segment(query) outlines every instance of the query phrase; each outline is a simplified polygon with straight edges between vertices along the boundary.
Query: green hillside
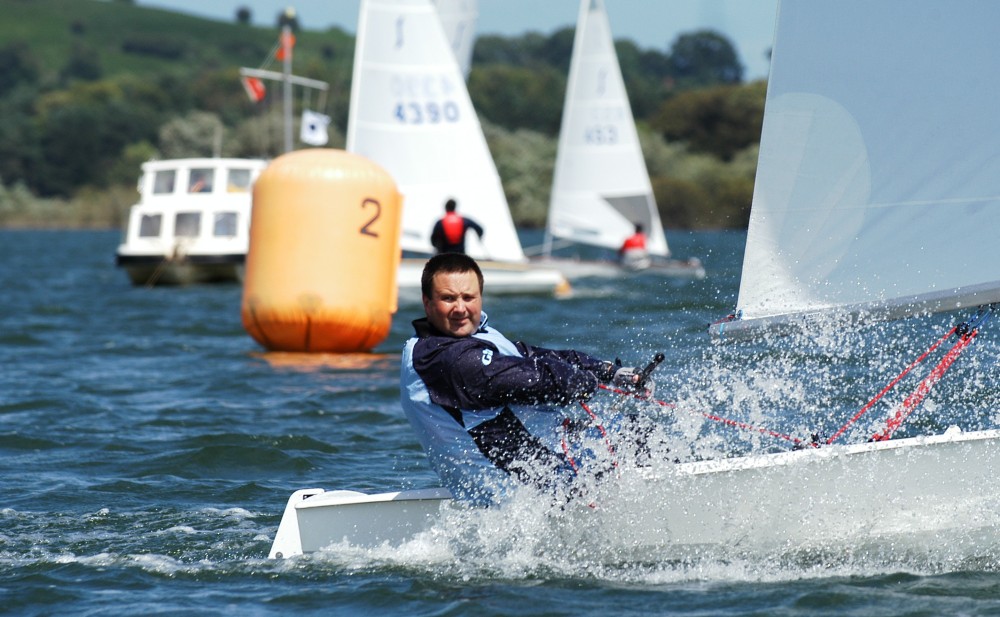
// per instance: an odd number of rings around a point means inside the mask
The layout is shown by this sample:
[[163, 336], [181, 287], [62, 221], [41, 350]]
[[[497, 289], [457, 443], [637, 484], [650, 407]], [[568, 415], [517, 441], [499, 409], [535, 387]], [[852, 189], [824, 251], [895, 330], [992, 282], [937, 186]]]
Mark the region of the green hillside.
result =
[[[95, 52], [106, 77], [125, 73], [144, 74], [172, 72], [184, 75], [239, 66], [255, 66], [262, 62], [276, 41], [277, 28], [262, 28], [230, 22], [213, 21], [117, 0], [0, 0], [0, 45], [16, 41], [26, 42], [48, 72], [57, 72], [81, 45]], [[299, 32], [297, 38], [297, 65], [308, 67], [317, 65], [319, 60], [353, 54], [353, 35], [335, 29], [327, 32]], [[349, 58], [342, 58], [342, 64], [350, 66]]]
[[[278, 27], [261, 28], [239, 23], [208, 20], [134, 4], [127, 0], [0, 0], [0, 226], [118, 225], [135, 196], [134, 186], [140, 163], [153, 157], [206, 156], [272, 157], [281, 153], [280, 105], [274, 93], [260, 104], [251, 103], [239, 83], [239, 67], [260, 67], [278, 42]], [[615, 42], [661, 213], [669, 225], [685, 227], [738, 227], [745, 224], [750, 200], [765, 89], [763, 83], [742, 84], [742, 69], [730, 43], [715, 32], [683, 34], [668, 50], [641, 49], [628, 39]], [[544, 223], [573, 31], [564, 29], [546, 35], [531, 33], [513, 37], [485, 36], [477, 39], [469, 82], [470, 94], [483, 122], [517, 224], [536, 225]], [[348, 112], [354, 36], [339, 29], [295, 32], [294, 73], [331, 84], [326, 101], [296, 95], [295, 117], [305, 106], [332, 115], [331, 146], [342, 147]]]

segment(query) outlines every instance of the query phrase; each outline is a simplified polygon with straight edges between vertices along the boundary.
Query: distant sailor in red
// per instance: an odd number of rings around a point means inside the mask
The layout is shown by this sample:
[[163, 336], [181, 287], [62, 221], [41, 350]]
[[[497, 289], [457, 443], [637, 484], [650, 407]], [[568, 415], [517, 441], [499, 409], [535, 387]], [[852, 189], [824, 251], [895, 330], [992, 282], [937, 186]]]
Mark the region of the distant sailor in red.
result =
[[438, 253], [454, 252], [459, 253], [465, 253], [465, 239], [466, 233], [470, 228], [476, 232], [481, 240], [485, 231], [477, 222], [456, 213], [457, 204], [454, 199], [449, 199], [445, 205], [445, 215], [435, 223], [431, 237], [431, 242]]
[[651, 263], [646, 245], [646, 238], [642, 224], [637, 223], [635, 226], [635, 233], [627, 238], [625, 240], [619, 250], [619, 256], [622, 267], [631, 270], [642, 270], [649, 267]]

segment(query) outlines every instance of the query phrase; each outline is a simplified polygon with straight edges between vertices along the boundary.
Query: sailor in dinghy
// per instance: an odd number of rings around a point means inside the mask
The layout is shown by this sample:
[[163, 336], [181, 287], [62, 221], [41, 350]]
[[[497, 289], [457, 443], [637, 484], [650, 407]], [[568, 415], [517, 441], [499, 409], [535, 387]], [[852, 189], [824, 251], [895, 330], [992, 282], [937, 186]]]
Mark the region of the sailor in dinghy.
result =
[[482, 506], [498, 501], [510, 486], [530, 485], [550, 493], [569, 496], [580, 466], [566, 444], [566, 431], [572, 427], [561, 410], [567, 406], [590, 398], [602, 384], [612, 384], [621, 389], [652, 394], [647, 372], [605, 361], [575, 350], [553, 350], [511, 341], [490, 325], [482, 307], [483, 276], [475, 260], [463, 254], [447, 253], [430, 258], [422, 273], [422, 295], [426, 316], [413, 322], [417, 334], [406, 343], [402, 357], [401, 398], [403, 408], [429, 458], [431, 465], [454, 497]]

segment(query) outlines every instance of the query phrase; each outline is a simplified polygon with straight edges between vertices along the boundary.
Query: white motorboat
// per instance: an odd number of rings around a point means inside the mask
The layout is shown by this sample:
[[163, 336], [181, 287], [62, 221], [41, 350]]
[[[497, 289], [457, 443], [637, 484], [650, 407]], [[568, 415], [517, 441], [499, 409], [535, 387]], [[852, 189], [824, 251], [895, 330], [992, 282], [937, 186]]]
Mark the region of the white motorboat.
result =
[[239, 281], [248, 248], [253, 182], [268, 163], [264, 160], [228, 158], [190, 158], [152, 161], [143, 164], [139, 185], [140, 201], [131, 207], [123, 241], [116, 251], [116, 264], [124, 269], [135, 285], [169, 285], [214, 282]]
[[[638, 273], [680, 277], [704, 278], [706, 271], [698, 258], [678, 259], [671, 257], [642, 152], [603, 0], [581, 0], [579, 10], [563, 112], [545, 238], [540, 255], [531, 261], [538, 264], [557, 268], [570, 279], [593, 277], [616, 278]], [[580, 245], [617, 251], [638, 225], [642, 226], [647, 239], [647, 257], [639, 266], [620, 263], [618, 259], [595, 259], [581, 256], [568, 257], [557, 249]]]
[[[1000, 133], [1000, 115], [994, 112], [1000, 82], [984, 77], [1000, 74], [1000, 59], [992, 51], [1000, 18], [1000, 4], [985, 0], [965, 0], [941, 12], [909, 0], [841, 0], [837, 2], [782, 2], [779, 8], [758, 170], [737, 313], [713, 328], [716, 335], [751, 334], [778, 326], [819, 327], [814, 318], [820, 313], [892, 316], [983, 306], [979, 318], [955, 331], [960, 340], [891, 415], [886, 429], [864, 443], [832, 445], [833, 438], [792, 451], [673, 463], [663, 460], [600, 485], [592, 503], [578, 509], [578, 520], [597, 520], [627, 547], [657, 546], [667, 550], [750, 550], [759, 546], [784, 550], [841, 549], [840, 540], [887, 541], [888, 551], [905, 550], [910, 539], [942, 546], [955, 540], [993, 546], [1000, 544], [1000, 429], [964, 431], [955, 426], [940, 434], [891, 439], [892, 433], [929, 391], [1000, 301], [1000, 260], [996, 260], [996, 229], [1000, 228], [1000, 160], [987, 136]], [[441, 490], [365, 495], [314, 490], [298, 493], [288, 503], [270, 554], [286, 557], [345, 542], [367, 546], [407, 541], [459, 508]], [[970, 409], [959, 415], [977, 423], [995, 420], [997, 410], [976, 408], [976, 389], [996, 390], [996, 383], [967, 383]]]

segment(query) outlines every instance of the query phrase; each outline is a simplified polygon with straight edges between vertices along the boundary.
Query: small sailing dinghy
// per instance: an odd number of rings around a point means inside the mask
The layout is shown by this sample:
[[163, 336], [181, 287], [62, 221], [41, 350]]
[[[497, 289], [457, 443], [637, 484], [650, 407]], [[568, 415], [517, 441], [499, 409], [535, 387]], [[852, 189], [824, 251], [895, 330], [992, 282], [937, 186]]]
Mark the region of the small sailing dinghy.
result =
[[[581, 0], [575, 35], [563, 113], [545, 238], [541, 255], [534, 261], [559, 268], [568, 278], [597, 277], [619, 277], [639, 271], [674, 276], [705, 277], [705, 269], [697, 258], [682, 260], [670, 258], [670, 253], [656, 204], [621, 72], [603, 0]], [[556, 257], [553, 248], [583, 245], [617, 251], [639, 224], [644, 228], [648, 257], [635, 267], [617, 260]]]
[[[1000, 22], [1000, 4], [985, 0], [967, 0], [947, 5], [907, 0], [842, 0], [835, 2], [783, 2], [779, 7], [756, 185], [737, 311], [733, 318], [713, 326], [716, 336], [748, 335], [764, 329], [808, 327], [821, 312], [895, 318], [931, 311], [976, 310], [976, 315], [941, 338], [930, 350], [952, 339], [953, 345], [913, 392], [900, 401], [885, 427], [863, 443], [840, 445], [843, 429], [824, 441], [797, 440], [797, 450], [653, 466], [635, 480], [632, 500], [607, 500], [582, 515], [593, 517], [622, 536], [625, 547], [654, 546], [663, 554], [673, 549], [719, 547], [740, 551], [759, 546], [786, 550], [841, 549], [843, 539], [888, 542], [889, 551], [905, 551], [910, 541], [942, 547], [955, 540], [996, 551], [1000, 543], [1000, 429], [964, 431], [956, 425], [938, 434], [893, 438], [893, 434], [978, 333], [1000, 300], [1000, 268], [994, 235], [1000, 227], [1000, 160], [989, 137], [1000, 132], [1000, 114], [995, 113], [1000, 59], [992, 52]], [[285, 557], [345, 541], [365, 546], [405, 541], [456, 507], [439, 491], [370, 495], [316, 491], [297, 492], [288, 503], [270, 554]]]
[[363, 0], [360, 7], [346, 149], [375, 161], [391, 174], [404, 197], [401, 246], [405, 254], [398, 275], [401, 298], [419, 292], [419, 278], [426, 258], [406, 258], [406, 254], [428, 256], [434, 252], [430, 237], [435, 222], [444, 215], [444, 204], [449, 198], [457, 201], [458, 213], [476, 221], [486, 230], [481, 243], [473, 233], [468, 236], [467, 252], [479, 260], [490, 293], [556, 293], [568, 290], [567, 280], [556, 270], [529, 264], [514, 226], [503, 189], [462, 74], [431, 0]]

